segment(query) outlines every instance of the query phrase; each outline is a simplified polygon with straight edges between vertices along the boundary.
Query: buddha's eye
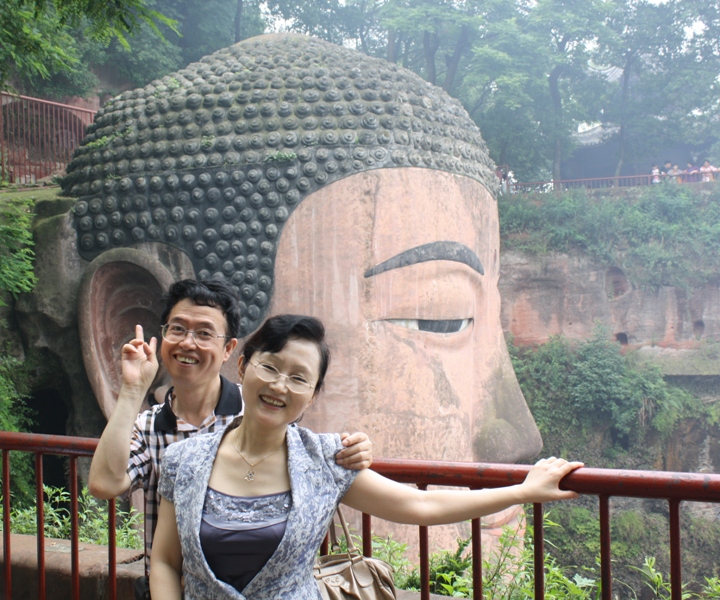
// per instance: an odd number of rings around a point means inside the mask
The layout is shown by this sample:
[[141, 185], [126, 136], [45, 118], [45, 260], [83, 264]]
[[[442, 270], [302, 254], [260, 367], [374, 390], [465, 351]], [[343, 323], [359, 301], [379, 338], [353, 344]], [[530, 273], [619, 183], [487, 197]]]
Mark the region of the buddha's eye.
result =
[[445, 320], [405, 319], [389, 319], [386, 321], [395, 325], [409, 329], [433, 333], [446, 334], [457, 333], [468, 327], [472, 322], [473, 318], [466, 318], [467, 319]]

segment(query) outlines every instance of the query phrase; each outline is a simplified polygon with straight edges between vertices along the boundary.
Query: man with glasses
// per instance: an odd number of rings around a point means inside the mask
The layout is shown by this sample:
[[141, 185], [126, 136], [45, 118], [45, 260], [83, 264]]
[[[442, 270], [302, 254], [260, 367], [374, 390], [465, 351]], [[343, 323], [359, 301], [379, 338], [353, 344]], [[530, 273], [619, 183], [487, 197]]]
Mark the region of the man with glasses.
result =
[[[145, 343], [142, 326], [136, 326], [135, 338], [122, 347], [122, 385], [115, 409], [101, 437], [91, 465], [89, 483], [90, 492], [100, 499], [110, 499], [136, 489], [143, 489], [145, 516], [145, 558], [147, 571], [157, 518], [159, 466], [164, 451], [170, 443], [195, 435], [212, 432], [225, 426], [244, 409], [239, 387], [221, 375], [220, 370], [238, 344], [241, 317], [236, 293], [230, 285], [220, 280], [199, 281], [183, 280], [170, 286], [161, 318], [163, 323], [160, 356], [173, 384], [166, 394], [165, 402], [139, 414], [140, 408], [157, 373], [156, 338]], [[345, 449], [337, 455], [337, 462], [349, 468], [367, 468], [371, 462], [370, 442], [364, 433], [343, 434]], [[145, 582], [141, 581], [136, 586], [136, 597], [147, 597]], [[288, 387], [300, 385], [292, 380], [287, 380]]]

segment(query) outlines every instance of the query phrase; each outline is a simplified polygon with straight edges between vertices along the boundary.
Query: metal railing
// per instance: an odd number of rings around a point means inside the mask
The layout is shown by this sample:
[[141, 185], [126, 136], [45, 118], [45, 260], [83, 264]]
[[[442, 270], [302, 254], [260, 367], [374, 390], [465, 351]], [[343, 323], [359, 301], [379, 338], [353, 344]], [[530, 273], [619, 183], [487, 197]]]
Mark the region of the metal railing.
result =
[[[35, 457], [36, 510], [37, 518], [37, 556], [38, 596], [39, 600], [47, 600], [45, 560], [43, 469], [43, 455], [59, 455], [69, 457], [70, 504], [71, 532], [71, 592], [73, 600], [80, 600], [79, 536], [78, 517], [78, 500], [79, 496], [77, 462], [78, 457], [92, 457], [98, 443], [98, 439], [64, 436], [19, 433], [0, 431], [0, 448], [2, 452], [3, 551], [4, 571], [4, 600], [12, 600], [11, 502], [10, 471], [9, 451], [32, 452]], [[108, 501], [108, 562], [109, 600], [116, 600], [116, 536], [115, 527], [109, 525], [115, 523], [115, 501]]]
[[66, 105], [30, 97], [0, 92], [0, 179], [10, 183], [23, 184], [32, 183], [65, 169], [71, 158], [75, 148], [85, 136], [85, 128], [92, 123], [96, 111]]
[[[623, 497], [665, 499], [669, 506], [671, 599], [682, 599], [681, 548], [679, 510], [682, 500], [720, 503], [720, 475], [704, 474], [583, 468], [565, 477], [562, 488], [599, 497], [601, 580], [602, 600], [612, 599], [612, 588], [609, 499], [614, 496]], [[47, 454], [65, 455], [70, 458], [72, 592], [74, 600], [79, 599], [80, 581], [78, 554], [78, 516], [77, 457], [91, 457], [97, 444], [97, 439], [4, 432], [0, 432], [0, 447], [2, 451], [3, 535], [5, 587], [5, 600], [11, 600], [10, 482], [9, 451], [18, 450], [35, 453], [38, 518], [37, 558], [40, 600], [46, 599], [44, 563], [42, 468], [42, 455]], [[415, 484], [423, 490], [432, 485], [460, 487], [474, 489], [502, 487], [522, 483], [530, 466], [474, 463], [382, 459], [376, 459], [372, 469], [398, 482]], [[535, 598], [544, 599], [544, 545], [542, 504], [534, 504], [534, 532]], [[474, 519], [471, 526], [474, 598], [482, 598], [482, 564], [480, 519]], [[429, 558], [428, 527], [419, 527], [421, 592], [421, 600], [429, 600]], [[110, 598], [115, 599], [116, 570], [115, 529], [109, 525], [109, 566]], [[372, 552], [372, 524], [370, 515], [363, 515], [362, 533], [364, 554], [370, 556]], [[115, 524], [114, 502], [109, 502], [109, 524]]]
[[[651, 185], [653, 176], [649, 174], [627, 176], [548, 181], [514, 182], [507, 184], [508, 192], [512, 194], [539, 193], [544, 193], [556, 191], [566, 191], [576, 189], [596, 190], [633, 187]], [[654, 185], [685, 183], [701, 183], [707, 180], [714, 181], [717, 173], [712, 172], [707, 175], [698, 171], [683, 173], [674, 177], [666, 176], [661, 176], [659, 182]]]

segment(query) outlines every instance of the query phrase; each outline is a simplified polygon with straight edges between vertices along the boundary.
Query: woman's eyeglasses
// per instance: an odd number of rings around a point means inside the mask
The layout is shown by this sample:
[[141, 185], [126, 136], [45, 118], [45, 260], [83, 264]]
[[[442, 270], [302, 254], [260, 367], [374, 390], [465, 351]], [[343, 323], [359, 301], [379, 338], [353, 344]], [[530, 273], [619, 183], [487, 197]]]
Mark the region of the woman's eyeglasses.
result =
[[289, 391], [299, 394], [308, 392], [315, 388], [305, 378], [299, 375], [286, 375], [281, 372], [271, 364], [259, 362], [253, 363], [251, 360], [250, 363], [254, 368], [257, 375], [261, 380], [267, 383], [274, 383], [278, 381], [282, 378], [285, 378], [285, 384]]

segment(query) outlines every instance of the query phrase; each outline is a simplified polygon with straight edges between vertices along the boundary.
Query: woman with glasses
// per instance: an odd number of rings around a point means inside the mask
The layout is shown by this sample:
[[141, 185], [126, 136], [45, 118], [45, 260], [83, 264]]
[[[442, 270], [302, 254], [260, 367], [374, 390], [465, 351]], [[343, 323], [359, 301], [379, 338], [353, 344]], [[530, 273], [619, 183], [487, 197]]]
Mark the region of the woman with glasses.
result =
[[515, 504], [573, 498], [577, 494], [559, 489], [559, 480], [582, 464], [553, 458], [538, 461], [523, 484], [504, 488], [473, 491], [421, 491], [396, 483], [368, 470], [358, 473], [337, 465], [333, 457], [342, 447], [336, 434], [316, 434], [295, 425], [320, 392], [330, 359], [322, 323], [311, 317], [282, 315], [270, 318], [245, 344], [238, 366], [246, 412], [223, 432], [197, 437], [171, 446], [165, 453], [159, 489], [162, 499], [152, 559], [151, 596], [166, 599], [321, 599], [312, 571], [315, 557], [338, 503], [394, 522], [427, 525], [456, 522], [495, 512]]

